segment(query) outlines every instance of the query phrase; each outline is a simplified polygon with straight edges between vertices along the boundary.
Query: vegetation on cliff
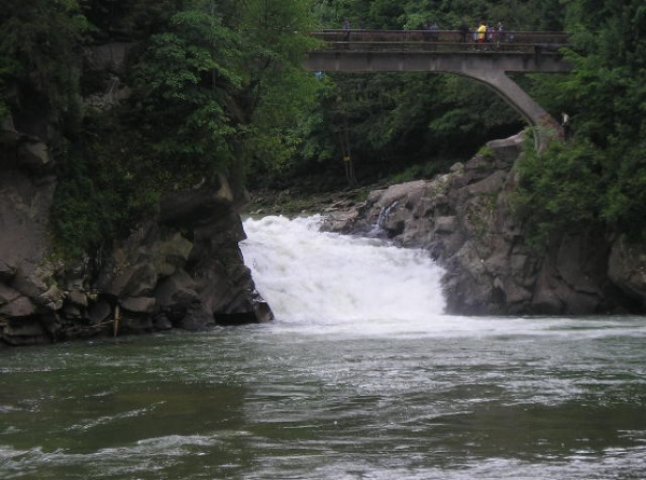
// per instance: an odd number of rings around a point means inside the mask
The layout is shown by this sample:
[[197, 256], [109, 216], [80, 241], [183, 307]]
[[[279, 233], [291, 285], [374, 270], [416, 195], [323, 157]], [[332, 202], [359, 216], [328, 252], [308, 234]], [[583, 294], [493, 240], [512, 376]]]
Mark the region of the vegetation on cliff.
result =
[[[313, 43], [307, 33], [313, 29], [309, 0], [275, 1], [254, 0], [245, 2], [198, 0], [159, 1], [141, 0], [130, 2], [88, 0], [52, 2], [48, 0], [13, 1], [0, 15], [0, 113], [12, 113], [18, 130], [33, 133], [26, 111], [46, 117], [47, 125], [41, 135], [52, 146], [60, 171], [53, 225], [57, 239], [70, 253], [93, 252], [127, 230], [158, 203], [160, 196], [174, 189], [209, 181], [222, 172], [235, 182], [242, 183], [243, 167], [258, 161], [280, 163], [294, 151], [289, 136], [282, 134], [307, 104], [314, 80], [299, 67], [302, 56]], [[87, 66], [87, 53], [97, 45], [124, 42], [128, 49], [128, 63], [123, 69], [110, 64], [99, 70]], [[101, 97], [104, 104], [97, 107], [87, 102], [82, 105], [82, 98]], [[112, 102], [116, 90], [124, 93], [122, 102]]]
[[611, 232], [627, 233], [634, 238], [644, 237], [646, 225], [646, 74], [646, 7], [638, 0], [624, 2], [579, 0], [567, 4], [566, 26], [572, 33], [572, 48], [567, 57], [575, 66], [574, 72], [564, 77], [543, 81], [542, 90], [547, 102], [571, 114], [572, 135], [565, 144], [554, 144], [548, 152], [540, 156], [530, 149], [520, 168], [522, 182], [518, 198], [518, 211], [527, 221], [530, 236], [535, 242], [544, 243], [552, 234], [600, 227]]

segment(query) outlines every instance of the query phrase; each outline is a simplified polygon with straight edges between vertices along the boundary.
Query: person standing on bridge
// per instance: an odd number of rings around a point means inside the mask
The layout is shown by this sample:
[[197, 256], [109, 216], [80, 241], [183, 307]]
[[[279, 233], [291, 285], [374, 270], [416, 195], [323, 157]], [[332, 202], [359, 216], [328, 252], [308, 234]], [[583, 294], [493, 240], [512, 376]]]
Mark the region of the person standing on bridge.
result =
[[497, 38], [498, 44], [502, 42], [505, 42], [505, 35], [506, 35], [504, 26], [502, 22], [498, 22], [497, 29]]
[[344, 31], [344, 41], [347, 42], [350, 40], [351, 23], [349, 19], [345, 17], [342, 27]]
[[485, 21], [484, 20], [480, 22], [480, 25], [477, 30], [477, 35], [478, 43], [483, 44], [486, 42], [487, 36], [487, 26]]
[[438, 25], [437, 22], [433, 22], [433, 23], [429, 28], [431, 41], [435, 41], [435, 42], [439, 40], [439, 30], [440, 30]]
[[466, 21], [463, 19], [461, 23], [458, 28], [460, 35], [460, 40], [463, 44], [467, 42], [467, 36], [469, 32], [469, 28]]

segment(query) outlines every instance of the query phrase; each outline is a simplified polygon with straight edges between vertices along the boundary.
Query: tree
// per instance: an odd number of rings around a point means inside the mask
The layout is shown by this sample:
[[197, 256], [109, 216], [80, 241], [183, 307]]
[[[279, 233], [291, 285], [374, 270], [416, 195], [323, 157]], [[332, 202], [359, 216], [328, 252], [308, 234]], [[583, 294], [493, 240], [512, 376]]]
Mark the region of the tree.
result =
[[79, 42], [89, 27], [75, 0], [63, 0], [55, 2], [43, 0], [9, 0], [0, 15], [0, 113], [12, 110], [26, 109], [29, 103], [36, 103], [41, 109], [46, 105], [60, 122], [63, 116], [75, 116], [79, 114], [78, 110]]
[[[549, 84], [550, 94], [571, 114], [575, 135], [565, 147], [555, 147], [539, 162], [530, 159], [524, 164], [521, 196], [532, 199], [534, 207], [524, 213], [529, 225], [543, 224], [542, 229], [550, 233], [557, 233], [580, 225], [579, 219], [603, 225], [609, 230], [628, 233], [636, 237], [645, 236], [646, 218], [646, 86], [643, 81], [646, 75], [646, 9], [640, 1], [616, 2], [608, 0], [579, 0], [568, 3], [566, 21], [572, 36], [573, 47], [567, 58], [575, 67], [573, 74], [558, 78]], [[586, 176], [557, 174], [563, 161], [571, 162], [576, 159], [578, 169], [586, 172]], [[594, 188], [578, 189], [583, 177]], [[550, 213], [559, 215], [560, 220], [546, 220]], [[567, 195], [555, 194], [556, 190]], [[562, 200], [555, 203], [554, 197]]]

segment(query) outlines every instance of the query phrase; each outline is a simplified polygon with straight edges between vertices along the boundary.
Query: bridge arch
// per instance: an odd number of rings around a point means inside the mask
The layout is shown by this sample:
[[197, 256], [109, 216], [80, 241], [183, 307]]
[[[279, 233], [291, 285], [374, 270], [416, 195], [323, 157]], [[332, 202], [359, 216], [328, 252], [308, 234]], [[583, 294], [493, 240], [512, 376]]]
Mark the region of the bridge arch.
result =
[[570, 67], [558, 53], [559, 43], [515, 43], [510, 45], [484, 46], [455, 41], [448, 35], [459, 35], [459, 32], [443, 32], [451, 41], [426, 41], [424, 31], [418, 39], [410, 32], [387, 32], [391, 38], [396, 34], [405, 35], [405, 40], [385, 41], [379, 37], [385, 32], [377, 32], [378, 41], [369, 41], [375, 37], [375, 32], [353, 32], [351, 37], [347, 32], [336, 32], [331, 41], [329, 33], [321, 35], [327, 43], [327, 48], [310, 52], [304, 62], [305, 68], [311, 71], [358, 73], [397, 72], [426, 72], [454, 74], [472, 79], [488, 87], [506, 101], [526, 122], [535, 127], [537, 148], [542, 148], [554, 137], [563, 136], [558, 122], [515, 82], [506, 73], [528, 73], [532, 72], [557, 73], [570, 71]]

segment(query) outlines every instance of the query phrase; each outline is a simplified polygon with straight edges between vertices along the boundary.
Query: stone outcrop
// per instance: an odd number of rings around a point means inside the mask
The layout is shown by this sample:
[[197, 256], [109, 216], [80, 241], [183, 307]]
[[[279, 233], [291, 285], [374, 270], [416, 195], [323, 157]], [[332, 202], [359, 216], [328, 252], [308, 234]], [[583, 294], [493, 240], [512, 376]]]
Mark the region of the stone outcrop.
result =
[[87, 95], [84, 100], [86, 107], [102, 111], [109, 110], [131, 96], [132, 92], [122, 79], [127, 73], [129, 54], [137, 45], [131, 42], [111, 42], [86, 48], [83, 60], [84, 71], [95, 77], [94, 90]]
[[107, 258], [88, 260], [73, 266], [57, 259], [51, 244], [49, 217], [57, 182], [52, 172], [53, 163], [44, 140], [17, 132], [9, 118], [3, 124], [0, 136], [0, 307], [0, 344], [25, 345], [107, 334], [136, 333], [170, 329], [174, 327], [195, 330], [218, 324], [234, 324], [272, 320], [272, 312], [255, 290], [249, 271], [243, 262], [238, 242], [244, 238], [237, 202], [224, 176], [217, 184], [173, 194], [164, 199], [157, 216], [145, 221], [125, 240], [115, 244]]
[[[56, 159], [49, 147], [61, 139], [56, 116], [43, 93], [27, 85], [15, 88], [17, 110], [0, 121], [0, 346], [42, 343], [105, 334], [135, 333], [178, 328], [197, 330], [216, 324], [234, 324], [272, 320], [272, 312], [256, 291], [248, 269], [244, 266], [238, 244], [244, 237], [238, 210], [245, 194], [231, 188], [224, 176], [215, 183], [171, 194], [162, 200], [158, 214], [143, 221], [127, 238], [115, 243], [108, 253], [100, 252], [96, 258], [85, 258], [74, 264], [60, 259], [51, 243], [50, 214], [57, 186]], [[135, 42], [113, 42], [86, 47], [82, 60], [75, 66], [85, 77], [82, 100], [85, 111], [105, 112], [117, 106], [132, 94], [125, 81]]]
[[38, 137], [16, 131], [12, 117], [7, 117], [2, 123], [0, 135], [0, 329], [14, 344], [31, 343], [31, 339], [43, 334], [43, 325], [33, 319], [41, 312], [62, 307], [63, 294], [58, 288], [54, 277], [60, 266], [48, 256], [48, 217], [57, 183], [55, 177], [50, 174], [52, 162], [44, 143]]
[[448, 173], [427, 181], [415, 181], [372, 192], [364, 205], [329, 217], [324, 228], [344, 233], [367, 234], [381, 234], [402, 246], [425, 248], [446, 270], [443, 285], [447, 296], [449, 312], [464, 314], [585, 314], [637, 310], [646, 306], [646, 250], [627, 244], [623, 238], [612, 241], [602, 232], [587, 231], [554, 239], [543, 252], [527, 247], [522, 226], [513, 216], [511, 199], [519, 180], [514, 166], [521, 153], [524, 138], [521, 134], [507, 139], [490, 142], [482, 152], [467, 162], [455, 164]]
[[646, 307], [646, 246], [642, 243], [630, 242], [625, 235], [620, 235], [613, 243], [611, 249], [609, 263], [609, 277], [616, 285], [636, 300]]

